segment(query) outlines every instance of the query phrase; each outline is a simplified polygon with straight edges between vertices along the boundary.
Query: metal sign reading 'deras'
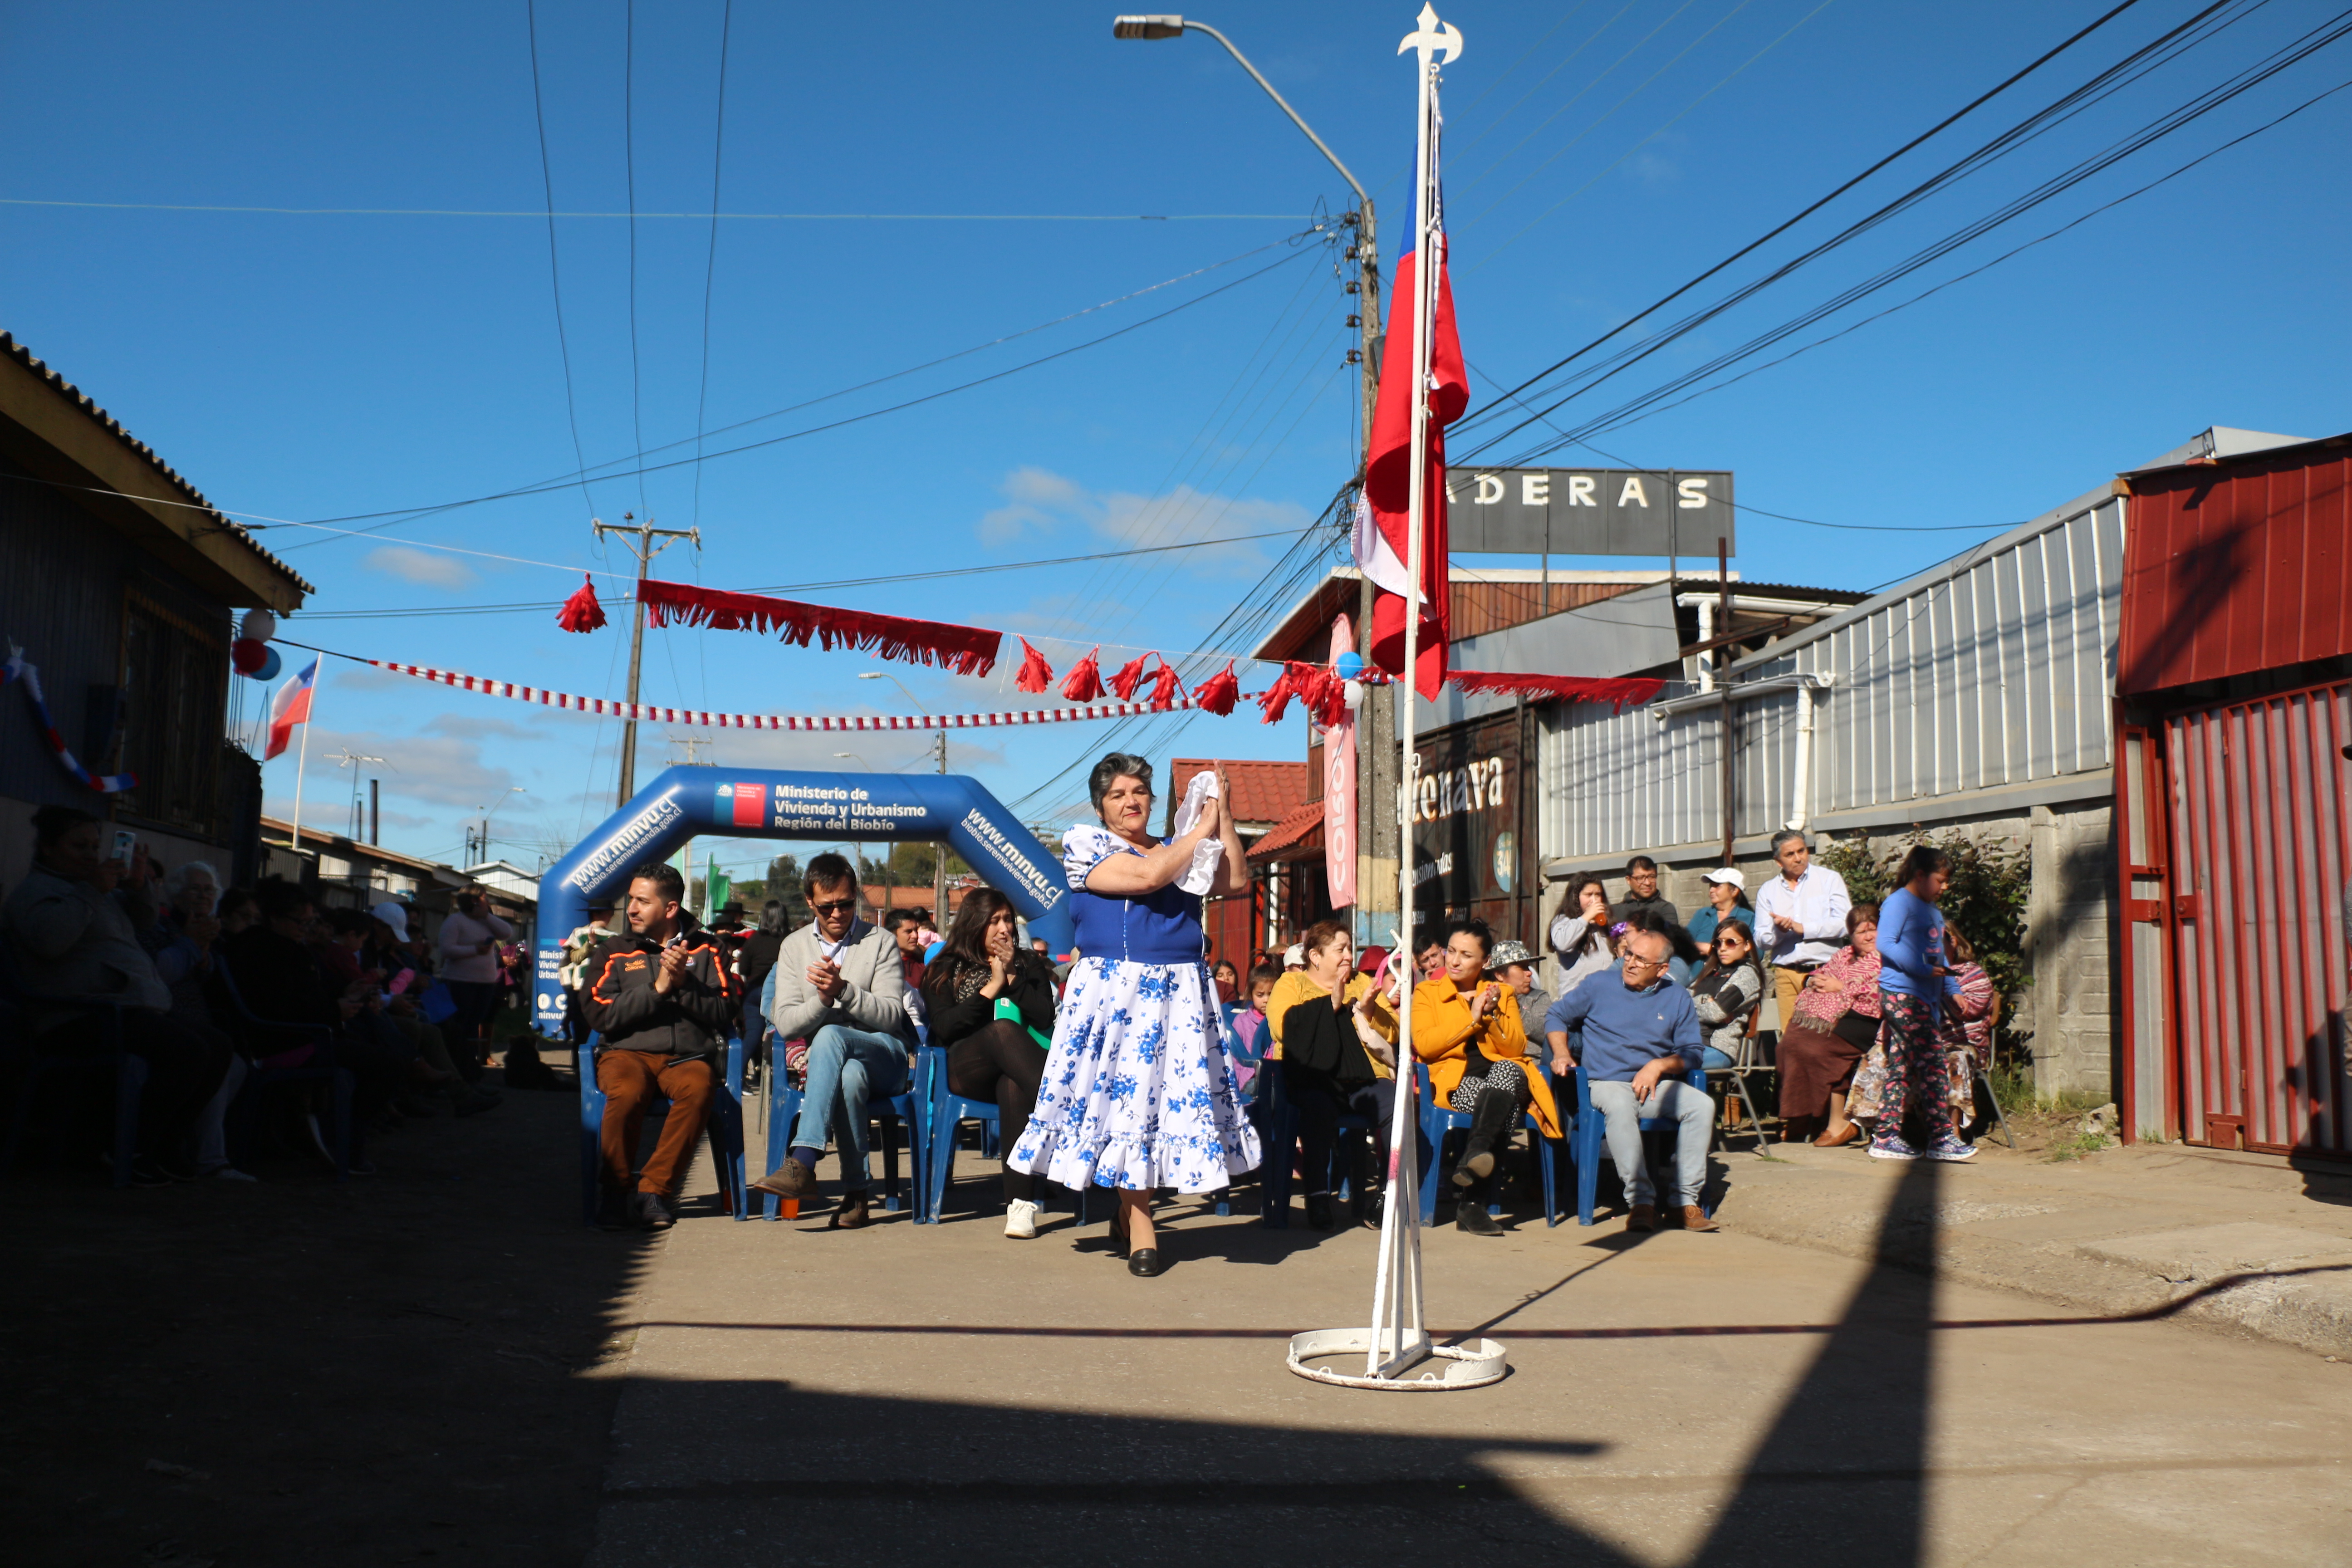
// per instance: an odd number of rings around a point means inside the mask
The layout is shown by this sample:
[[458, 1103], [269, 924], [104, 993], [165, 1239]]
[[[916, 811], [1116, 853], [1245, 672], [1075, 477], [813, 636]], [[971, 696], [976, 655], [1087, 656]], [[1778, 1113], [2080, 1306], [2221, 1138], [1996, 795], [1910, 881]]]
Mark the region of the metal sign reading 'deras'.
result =
[[1670, 556], [1713, 555], [1717, 538], [1729, 542], [1737, 553], [1731, 472], [1599, 468], [1463, 468], [1447, 469], [1449, 549], [1457, 553]]

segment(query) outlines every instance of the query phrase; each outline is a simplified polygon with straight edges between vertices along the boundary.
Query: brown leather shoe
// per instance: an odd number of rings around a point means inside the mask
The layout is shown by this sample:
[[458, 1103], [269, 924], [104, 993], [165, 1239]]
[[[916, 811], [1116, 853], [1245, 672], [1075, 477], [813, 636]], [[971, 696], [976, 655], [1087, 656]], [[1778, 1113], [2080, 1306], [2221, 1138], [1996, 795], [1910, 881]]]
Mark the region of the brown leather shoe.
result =
[[1844, 1146], [1857, 1140], [1861, 1135], [1860, 1123], [1850, 1121], [1842, 1133], [1834, 1134], [1826, 1131], [1812, 1140], [1813, 1147], [1834, 1148]]
[[1654, 1232], [1657, 1228], [1657, 1212], [1654, 1205], [1638, 1204], [1632, 1206], [1625, 1228], [1630, 1232]]
[[776, 1170], [747, 1184], [753, 1190], [783, 1198], [799, 1199], [814, 1195], [816, 1184], [814, 1170], [789, 1155]]
[[1708, 1216], [1701, 1206], [1695, 1205], [1685, 1205], [1682, 1209], [1682, 1228], [1687, 1231], [1705, 1232], [1714, 1232], [1721, 1227]]
[[869, 1214], [867, 1194], [862, 1191], [844, 1195], [840, 1205], [828, 1223], [827, 1229], [854, 1229], [868, 1227], [873, 1222]]

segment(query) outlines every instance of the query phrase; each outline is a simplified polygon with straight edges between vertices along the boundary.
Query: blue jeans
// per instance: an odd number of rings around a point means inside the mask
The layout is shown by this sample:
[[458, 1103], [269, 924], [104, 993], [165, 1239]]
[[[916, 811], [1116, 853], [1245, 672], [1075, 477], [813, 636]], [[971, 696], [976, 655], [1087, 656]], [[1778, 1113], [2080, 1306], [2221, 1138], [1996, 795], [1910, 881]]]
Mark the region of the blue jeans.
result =
[[1705, 1181], [1714, 1112], [1712, 1098], [1682, 1079], [1661, 1080], [1649, 1102], [1637, 1106], [1630, 1081], [1591, 1081], [1589, 1088], [1591, 1104], [1604, 1118], [1606, 1142], [1631, 1205], [1655, 1203], [1639, 1121], [1647, 1119], [1677, 1122], [1675, 1203], [1685, 1205], [1698, 1205]]
[[871, 1183], [867, 1142], [870, 1101], [898, 1096], [908, 1089], [908, 1056], [906, 1042], [896, 1035], [864, 1031], [831, 1024], [821, 1026], [811, 1038], [803, 1105], [790, 1139], [793, 1147], [824, 1150], [830, 1131], [838, 1140], [844, 1190], [861, 1192]]

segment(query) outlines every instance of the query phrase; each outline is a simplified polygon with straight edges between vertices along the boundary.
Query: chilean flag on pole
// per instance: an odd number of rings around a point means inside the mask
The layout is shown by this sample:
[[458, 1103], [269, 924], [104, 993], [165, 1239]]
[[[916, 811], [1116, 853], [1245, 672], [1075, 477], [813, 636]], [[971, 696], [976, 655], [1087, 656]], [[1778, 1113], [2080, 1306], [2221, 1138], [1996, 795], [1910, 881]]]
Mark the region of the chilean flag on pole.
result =
[[[1364, 487], [1353, 539], [1353, 558], [1377, 587], [1372, 617], [1372, 656], [1379, 667], [1402, 678], [1406, 602], [1413, 595], [1408, 577], [1412, 441], [1412, 324], [1410, 314], [1415, 296], [1417, 255], [1408, 254], [1400, 262], [1391, 305]], [[1427, 700], [1437, 698], [1447, 669], [1448, 574], [1444, 426], [1459, 416], [1467, 405], [1468, 389], [1444, 260], [1445, 237], [1441, 231], [1435, 237], [1438, 259], [1431, 363], [1419, 632], [1413, 685]]]
[[294, 725], [308, 722], [310, 715], [313, 690], [320, 666], [320, 658], [315, 657], [308, 667], [278, 689], [271, 702], [269, 728], [264, 761], [274, 759], [289, 748]]

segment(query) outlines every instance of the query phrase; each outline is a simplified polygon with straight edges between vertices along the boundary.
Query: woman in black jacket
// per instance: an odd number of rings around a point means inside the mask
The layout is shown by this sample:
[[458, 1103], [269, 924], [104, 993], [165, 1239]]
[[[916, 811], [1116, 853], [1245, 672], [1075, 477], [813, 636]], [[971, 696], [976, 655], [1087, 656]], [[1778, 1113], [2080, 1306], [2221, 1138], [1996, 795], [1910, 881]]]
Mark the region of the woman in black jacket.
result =
[[[937, 959], [927, 966], [921, 986], [931, 1045], [947, 1047], [948, 1087], [959, 1097], [994, 1101], [1000, 1110], [1000, 1149], [1010, 1155], [1026, 1128], [1045, 1068], [1055, 1016], [1055, 973], [1044, 955], [1018, 946], [1014, 910], [1003, 893], [985, 888], [968, 891]], [[1006, 1165], [1003, 1174], [1007, 1203], [1006, 1237], [1025, 1239], [1036, 1235], [1035, 1175]]]

